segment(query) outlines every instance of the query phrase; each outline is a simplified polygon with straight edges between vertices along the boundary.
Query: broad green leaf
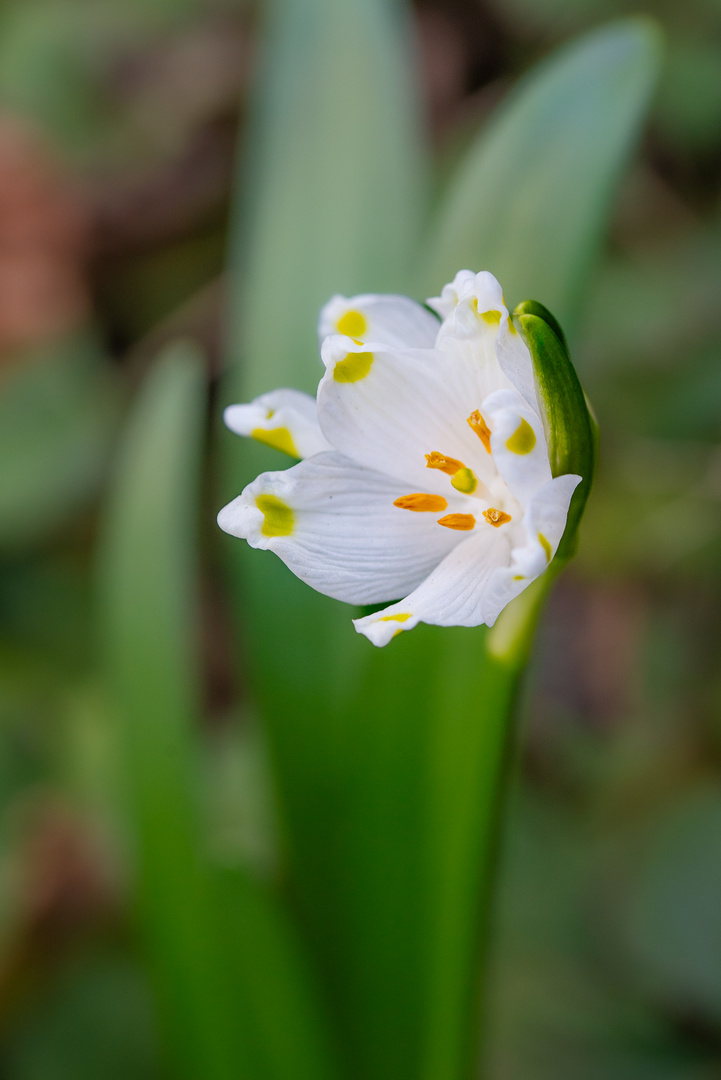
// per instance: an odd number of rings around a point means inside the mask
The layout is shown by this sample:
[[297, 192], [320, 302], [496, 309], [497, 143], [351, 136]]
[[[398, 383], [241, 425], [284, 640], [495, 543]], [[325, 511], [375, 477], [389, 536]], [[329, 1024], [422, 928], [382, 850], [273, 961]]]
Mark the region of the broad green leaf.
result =
[[[541, 597], [506, 623], [511, 641], [485, 652], [485, 632], [421, 627], [379, 652], [352, 635], [351, 609], [312, 593], [273, 557], [227, 540], [228, 559], [245, 572], [239, 597], [254, 687], [270, 737], [288, 874], [304, 935], [311, 945], [349, 1072], [366, 1080], [459, 1080], [468, 1073], [477, 1042], [477, 967], [481, 926], [485, 923], [509, 713]], [[371, 86], [350, 76], [364, 51], [357, 33], [329, 48], [327, 34], [369, 10], [367, 2], [337, 4], [315, 36], [324, 41], [324, 63], [314, 75], [315, 45], [288, 4], [276, 7], [274, 82], [266, 84], [265, 107], [256, 123], [256, 148], [236, 236], [236, 255], [231, 282], [233, 360], [237, 364], [226, 402], [283, 384], [313, 389], [319, 373], [313, 329], [318, 307], [331, 293], [404, 287], [401, 279], [387, 276], [388, 218], [363, 215], [356, 174], [347, 177], [341, 214], [337, 207], [339, 188], [327, 182], [329, 160], [339, 173], [348, 160], [333, 158], [339, 136], [329, 118], [348, 93], [373, 95], [379, 76], [375, 67]], [[603, 224], [610, 190], [622, 157], [616, 138], [597, 151], [579, 186], [603, 197], [581, 199], [571, 214], [574, 241], [545, 252], [549, 232], [544, 198], [527, 217], [522, 270], [535, 266], [539, 280], [549, 259], [565, 287], [590, 268], [592, 244]], [[504, 208], [498, 224], [499, 251], [540, 180], [514, 170], [497, 181]], [[452, 243], [426, 246], [422, 295], [435, 291], [465, 263]], [[255, 446], [236, 453], [227, 435], [228, 462], [236, 461], [232, 495], [263, 468], [287, 466], [279, 455]], [[651, 68], [649, 32], [637, 23], [611, 32], [633, 54], [626, 67]], [[620, 74], [605, 83], [585, 59], [574, 66], [577, 91], [586, 78], [604, 83], [596, 98], [610, 93], [629, 147], [628, 109], [614, 98]], [[450, 239], [470, 244], [469, 264], [498, 268], [477, 253], [478, 213], [472, 221], [460, 220]], [[546, 129], [576, 132], [564, 119], [565, 95], [544, 91]], [[506, 141], [519, 161], [527, 150], [527, 130], [515, 122]], [[362, 269], [363, 238], [380, 257], [371, 281]], [[562, 53], [536, 79], [553, 83], [570, 62]], [[354, 164], [375, 176], [369, 155], [359, 151]], [[316, 77], [324, 92], [311, 100], [306, 88]], [[581, 296], [582, 279], [576, 293], [568, 286], [567, 312]], [[303, 190], [300, 180], [312, 174], [315, 190]], [[548, 175], [558, 165], [556, 153], [545, 163]], [[376, 137], [387, 130], [388, 116], [378, 121]], [[338, 86], [337, 56], [346, 57]], [[529, 90], [515, 98], [529, 107]], [[368, 237], [381, 221], [383, 236]], [[563, 182], [562, 161], [554, 184]], [[386, 184], [386, 198], [398, 190]]]
[[[192, 345], [171, 345], [150, 375], [129, 422], [105, 528], [102, 593], [111, 707], [117, 728], [130, 824], [140, 919], [176, 1074], [194, 1080], [324, 1080], [333, 1076], [322, 1021], [298, 945], [269, 896], [248, 876], [222, 874], [210, 863], [199, 803], [199, 748], [193, 726], [198, 710], [195, 629], [197, 625], [195, 527], [205, 397], [201, 359]], [[270, 1035], [282, 1030], [280, 1043]]]
[[662, 1002], [688, 1010], [717, 1026], [721, 1020], [721, 973], [717, 960], [721, 946], [721, 800], [716, 786], [699, 781], [669, 804], [657, 809], [637, 830], [633, 861], [625, 869], [623, 903], [615, 914], [622, 931], [621, 944], [633, 981]]
[[216, 953], [209, 885], [202, 860], [191, 726], [199, 703], [195, 654], [195, 532], [204, 395], [201, 360], [192, 346], [173, 345], [151, 373], [128, 425], [107, 519], [103, 559], [103, 604], [112, 712], [117, 726], [131, 828], [140, 915], [170, 1049], [179, 1076], [225, 1080], [246, 1075], [236, 1050], [220, 958]]
[[[410, 260], [416, 243], [425, 166], [418, 146], [405, 43], [393, 3], [382, 0], [276, 0], [268, 30], [265, 73], [241, 172], [231, 273], [231, 369], [223, 402], [242, 399], [283, 384], [314, 391], [322, 374], [315, 328], [320, 307], [335, 293], [407, 291]], [[397, 709], [398, 724], [380, 725], [386, 736], [379, 745], [358, 706], [349, 709], [357, 668], [368, 663], [372, 650], [351, 627], [352, 609], [311, 592], [270, 554], [248, 551], [236, 542], [226, 542], [228, 557], [243, 574], [241, 599], [255, 688], [269, 734], [277, 784], [288, 869], [306, 940], [311, 943], [349, 1073], [404, 1076], [394, 1065], [418, 1052], [417, 1008], [412, 1029], [398, 1024], [399, 1010], [408, 1012], [413, 976], [408, 970], [401, 906], [417, 890], [384, 885], [375, 845], [380, 820], [393, 819], [401, 790], [397, 780], [414, 720], [410, 710]], [[234, 472], [229, 498], [260, 470], [288, 465], [279, 455], [226, 436], [227, 458]], [[407, 825], [386, 836], [384, 867], [406, 841]], [[387, 775], [376, 786], [379, 753]]]
[[283, 385], [314, 391], [321, 374], [316, 335], [318, 309], [335, 293], [399, 291], [407, 284], [406, 271], [418, 228], [420, 191], [424, 167], [416, 137], [417, 121], [410, 91], [407, 57], [392, 5], [376, 0], [273, 0], [267, 35], [264, 74], [239, 176], [238, 213], [231, 263], [231, 349], [233, 361], [242, 366], [242, 377], [231, 381], [232, 393], [246, 397]]
[[611, 199], [621, 170], [634, 144], [658, 73], [660, 47], [658, 30], [649, 20], [638, 19], [619, 22], [593, 32], [545, 60], [525, 77], [474, 143], [452, 182], [431, 230], [421, 266], [421, 295], [432, 295], [461, 268], [489, 269], [501, 280], [511, 307], [521, 300], [538, 299], [551, 309], [567, 331], [573, 329], [607, 220]]
[[[423, 293], [435, 292], [462, 267], [492, 270], [503, 283], [511, 308], [519, 299], [538, 299], [549, 306], [566, 331], [575, 324], [607, 220], [613, 190], [640, 126], [657, 71], [659, 46], [654, 25], [634, 19], [598, 30], [545, 60], [523, 80], [477, 140], [449, 190], [430, 235], [422, 265]], [[498, 832], [498, 801], [508, 717], [542, 600], [560, 566], [555, 567], [507, 608], [486, 640], [482, 664], [468, 637], [459, 638], [442, 701], [454, 704], [451, 723], [443, 710], [436, 722], [432, 760], [438, 762], [428, 810], [433, 826], [426, 855], [437, 893], [428, 913], [428, 1017], [425, 1058], [425, 1080], [456, 1080], [468, 1074], [470, 1057], [477, 1042], [477, 984], [483, 932], [492, 893], [495, 838]], [[463, 671], [473, 673], [461, 693]]]

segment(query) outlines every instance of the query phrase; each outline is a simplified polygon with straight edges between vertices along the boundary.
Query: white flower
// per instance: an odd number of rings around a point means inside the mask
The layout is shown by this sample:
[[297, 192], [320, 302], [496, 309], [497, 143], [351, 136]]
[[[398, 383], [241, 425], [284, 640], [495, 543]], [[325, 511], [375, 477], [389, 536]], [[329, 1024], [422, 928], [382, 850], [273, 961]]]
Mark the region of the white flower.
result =
[[316, 400], [293, 390], [278, 390], [247, 405], [227, 408], [224, 419], [231, 428], [305, 459], [287, 470], [262, 474], [218, 514], [220, 528], [258, 547], [273, 550], [297, 576], [322, 593], [353, 604], [373, 605], [405, 597], [380, 611], [355, 620], [356, 629], [378, 646], [420, 622], [442, 625], [492, 625], [503, 608], [547, 568], [563, 535], [571, 497], [582, 477], [571, 473], [553, 478], [536, 392], [530, 353], [509, 317], [499, 284], [490, 273], [463, 271], [428, 304], [441, 316], [442, 322], [415, 301], [397, 296], [334, 297], [322, 311], [319, 324], [325, 370]]

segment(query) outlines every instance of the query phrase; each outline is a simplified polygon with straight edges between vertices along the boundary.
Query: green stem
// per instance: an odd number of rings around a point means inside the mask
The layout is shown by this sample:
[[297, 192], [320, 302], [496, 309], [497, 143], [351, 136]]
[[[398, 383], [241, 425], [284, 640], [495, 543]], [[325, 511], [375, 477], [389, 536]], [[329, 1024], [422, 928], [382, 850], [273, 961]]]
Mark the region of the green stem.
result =
[[[497, 874], [497, 860], [516, 696], [542, 606], [552, 584], [563, 566], [553, 563], [548, 572], [508, 607], [492, 630], [485, 633], [479, 671], [476, 634], [448, 638], [451, 644], [430, 758], [431, 769], [429, 895], [430, 949], [428, 1042], [426, 1046], [424, 1080], [463, 1080], [476, 1076], [485, 1007], [488, 945]], [[478, 710], [468, 710], [468, 701], [478, 701]]]

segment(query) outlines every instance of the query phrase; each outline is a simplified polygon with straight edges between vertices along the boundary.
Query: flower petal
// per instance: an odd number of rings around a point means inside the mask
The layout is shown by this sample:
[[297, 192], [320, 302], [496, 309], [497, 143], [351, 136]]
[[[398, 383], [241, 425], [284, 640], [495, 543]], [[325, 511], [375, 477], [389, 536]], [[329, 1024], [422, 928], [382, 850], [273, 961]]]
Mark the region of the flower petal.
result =
[[217, 522], [225, 532], [247, 539], [251, 546], [274, 551], [298, 577], [322, 593], [347, 602], [361, 604], [379, 603], [400, 595], [415, 587], [461, 538], [458, 532], [437, 526], [438, 512], [411, 512], [394, 506], [394, 500], [409, 492], [393, 480], [334, 453], [323, 453], [308, 459], [285, 471], [261, 474], [243, 493], [220, 511]]
[[[483, 484], [495, 475], [495, 468], [480, 439], [468, 423], [468, 416], [482, 404], [481, 392], [472, 378], [468, 383], [450, 359], [439, 353], [414, 350], [400, 351], [352, 344], [348, 338], [330, 337], [323, 342], [322, 354], [327, 370], [318, 390], [318, 418], [324, 435], [338, 451], [367, 466], [411, 484], [411, 490], [437, 492], [444, 495], [451, 491], [450, 478], [437, 469], [427, 467], [426, 456], [434, 451], [457, 460], [472, 470]], [[428, 364], [428, 356], [436, 357], [434, 363]]]
[[508, 315], [499, 283], [488, 271], [475, 274], [470, 271], [461, 271], [450, 285], [445, 286], [440, 297], [431, 299], [427, 302], [445, 316], [438, 336], [437, 349], [454, 362], [453, 381], [467, 396], [476, 399], [476, 409], [484, 397], [498, 389], [513, 389], [513, 384], [503, 371], [498, 359], [496, 346], [500, 326]]
[[538, 414], [529, 407], [516, 390], [501, 390], [489, 395], [483, 402], [482, 411], [492, 430], [490, 441], [494, 459], [500, 475], [513, 495], [524, 504], [552, 478], [544, 429]]
[[527, 507], [523, 521], [526, 538], [525, 545], [512, 549], [510, 567], [499, 567], [491, 577], [486, 596], [486, 621], [489, 626], [493, 624], [503, 608], [544, 571], [555, 554], [565, 529], [570, 501], [576, 487], [581, 481], [581, 476], [567, 474], [552, 479], [534, 495]]
[[485, 622], [488, 607], [487, 590], [496, 568], [510, 564], [510, 545], [502, 531], [487, 530], [477, 533], [458, 544], [415, 590], [403, 600], [369, 616], [354, 620], [355, 629], [378, 646], [386, 645], [399, 631], [411, 629], [421, 622], [445, 626], [455, 625], [475, 626]]
[[499, 364], [505, 375], [527, 403], [535, 412], [540, 413], [536, 390], [531, 353], [513, 324], [511, 317], [507, 314], [501, 321], [496, 341], [496, 351]]
[[316, 400], [310, 396], [294, 389], [280, 389], [260, 396], [248, 404], [231, 405], [224, 410], [224, 421], [229, 429], [240, 435], [249, 436], [283, 451], [294, 457], [304, 458], [331, 449], [330, 445], [322, 434], [318, 423]]
[[[453, 348], [451, 342], [474, 341], [477, 348], [482, 341], [487, 346], [491, 341], [495, 359], [495, 366], [486, 360], [486, 392], [512, 385], [533, 409], [539, 412], [531, 356], [525, 343], [516, 330], [505, 303], [500, 284], [491, 273], [484, 271], [475, 274], [467, 269], [458, 273], [453, 282], [445, 286], [439, 297], [428, 299], [428, 304], [441, 315], [444, 321], [439, 336], [439, 347]], [[501, 377], [493, 370], [496, 365], [500, 369]]]
[[502, 318], [508, 315], [499, 282], [490, 272], [484, 271], [477, 273], [465, 270], [458, 273], [453, 282], [443, 288], [440, 297], [429, 298], [427, 303], [443, 317], [443, 332], [459, 337], [475, 337], [484, 327], [493, 327], [495, 333]]
[[396, 347], [429, 348], [434, 347], [440, 324], [436, 317], [415, 301], [404, 296], [367, 294], [348, 298], [338, 295], [333, 297], [322, 309], [319, 318], [318, 331], [321, 342], [328, 335], [342, 334], [362, 343], [372, 341]]

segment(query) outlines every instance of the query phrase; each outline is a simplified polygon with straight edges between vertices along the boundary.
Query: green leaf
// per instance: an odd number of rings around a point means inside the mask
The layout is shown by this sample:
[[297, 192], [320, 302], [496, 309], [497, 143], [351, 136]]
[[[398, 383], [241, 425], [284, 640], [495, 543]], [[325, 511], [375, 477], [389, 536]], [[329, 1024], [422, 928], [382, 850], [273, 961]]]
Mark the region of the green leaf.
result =
[[632, 860], [628, 860], [622, 880], [625, 890], [614, 914], [622, 932], [621, 947], [631, 981], [665, 1005], [686, 1015], [697, 1015], [718, 1027], [721, 1022], [721, 973], [717, 959], [721, 945], [721, 802], [717, 786], [700, 781], [663, 806], [654, 808], [654, 812], [637, 827]]
[[264, 74], [239, 177], [239, 214], [231, 261], [231, 349], [233, 362], [242, 363], [242, 376], [231, 381], [231, 397], [236, 401], [285, 384], [314, 392], [321, 374], [316, 333], [318, 310], [335, 293], [398, 291], [407, 283], [406, 272], [417, 234], [424, 165], [417, 140], [418, 123], [412, 100], [406, 50], [391, 5], [379, 0], [275, 0], [268, 28]]
[[[490, 269], [501, 280], [512, 303], [523, 297], [539, 297], [558, 314], [563, 325], [574, 325], [607, 219], [614, 186], [637, 133], [656, 73], [659, 48], [654, 26], [635, 19], [596, 31], [552, 56], [527, 75], [470, 150], [438, 214], [422, 261], [422, 293], [435, 292], [462, 267]], [[482, 644], [470, 635], [458, 636], [447, 674], [432, 758], [439, 763], [429, 795], [428, 816], [435, 826], [426, 839], [428, 865], [437, 871], [426, 937], [429, 968], [425, 1063], [427, 1080], [454, 1080], [468, 1074], [478, 1035], [478, 970], [493, 887], [494, 854], [510, 711], [542, 603], [561, 564], [557, 564], [507, 608]], [[577, 388], [561, 361], [562, 341], [556, 337], [558, 370], [566, 373], [566, 396], [577, 401]], [[471, 672], [463, 688], [463, 671]]]
[[117, 726], [131, 828], [140, 916], [168, 1041], [178, 1075], [226, 1080], [242, 1075], [222, 973], [213, 939], [214, 929], [200, 836], [191, 726], [198, 706], [198, 684], [195, 656], [195, 533], [204, 396], [201, 360], [193, 346], [178, 344], [169, 348], [150, 375], [128, 424], [107, 519], [103, 555], [103, 607], [112, 709]]
[[535, 381], [548, 448], [552, 477], [575, 473], [583, 478], [575, 490], [568, 513], [566, 528], [557, 553], [561, 559], [573, 553], [577, 539], [578, 528], [593, 480], [597, 450], [596, 426], [590, 414], [584, 393], [571, 361], [558, 323], [541, 304], [531, 301], [519, 305], [514, 311], [514, 321], [523, 336], [532, 357]]
[[[247, 663], [268, 732], [276, 780], [288, 877], [304, 936], [312, 949], [349, 1073], [370, 1080], [458, 1080], [469, 1073], [477, 1042], [479, 940], [487, 918], [510, 710], [549, 576], [508, 610], [507, 635], [421, 626], [380, 652], [352, 634], [350, 609], [313, 593], [272, 556], [226, 540], [235, 585], [245, 571], [237, 601], [247, 638]], [[359, 175], [376, 176], [379, 158], [358, 147], [352, 177], [346, 172], [347, 154], [336, 154], [349, 129], [378, 148], [399, 104], [388, 98], [372, 127], [356, 126], [338, 103], [375, 93], [385, 46], [376, 52], [370, 79], [349, 75], [368, 61], [359, 30], [372, 5], [362, 0], [338, 4], [307, 31], [288, 2], [277, 6], [272, 71], [256, 133], [231, 282], [234, 371], [227, 400], [238, 400], [282, 384], [312, 389], [319, 373], [313, 327], [319, 306], [331, 293], [404, 287], [390, 272], [399, 254], [390, 253], [388, 217], [359, 197]], [[533, 267], [537, 281], [550, 266], [564, 289], [566, 313], [578, 301], [608, 206], [611, 187], [642, 111], [631, 70], [653, 68], [651, 33], [642, 23], [616, 27], [546, 65], [515, 98], [528, 111], [544, 82], [562, 87], [543, 91], [545, 133], [535, 154], [590, 127], [602, 144], [579, 164], [578, 200], [556, 195], [566, 176], [556, 146], [540, 173], [497, 168], [496, 249], [503, 253], [519, 218], [525, 223], [506, 279], [523, 296], [523, 273]], [[423, 293], [434, 292], [466, 262], [496, 270], [481, 228], [474, 174], [468, 201], [473, 217], [457, 216], [425, 250]], [[237, 462], [233, 494], [263, 468], [284, 467], [278, 454], [249, 444], [237, 452], [226, 435], [227, 462]], [[505, 141], [516, 162], [528, 155], [528, 132], [509, 105], [503, 114], [512, 124]], [[548, 224], [560, 202], [569, 209], [569, 225]], [[592, 118], [568, 103], [568, 93], [581, 93]], [[324, 63], [317, 63], [314, 35], [324, 46]], [[379, 256], [375, 267], [360, 256], [369, 249]], [[397, 187], [386, 183], [384, 198], [396, 200]], [[402, 253], [408, 263], [414, 254], [409, 243]], [[314, 17], [326, 6], [313, 0]], [[601, 102], [599, 126], [592, 111]]]
[[474, 143], [451, 184], [430, 233], [422, 264], [420, 279], [421, 295], [432, 295], [462, 267], [491, 270], [502, 283], [511, 307], [522, 298], [540, 299], [554, 311], [564, 326], [574, 327], [607, 220], [611, 199], [622, 169], [635, 142], [657, 76], [660, 52], [659, 32], [651, 21], [633, 18], [596, 30], [545, 60], [524, 78]]
[[[111, 705], [117, 728], [132, 841], [140, 920], [175, 1071], [190, 1080], [330, 1080], [333, 1074], [323, 1019], [298, 945], [289, 926], [263, 889], [247, 876], [222, 874], [209, 862], [200, 804], [199, 747], [194, 729], [199, 696], [195, 638], [197, 561], [195, 535], [205, 398], [202, 360], [192, 345], [180, 343], [169, 347], [150, 375], [128, 424], [105, 528], [102, 595]], [[270, 1035], [282, 1029], [280, 1042]]]

